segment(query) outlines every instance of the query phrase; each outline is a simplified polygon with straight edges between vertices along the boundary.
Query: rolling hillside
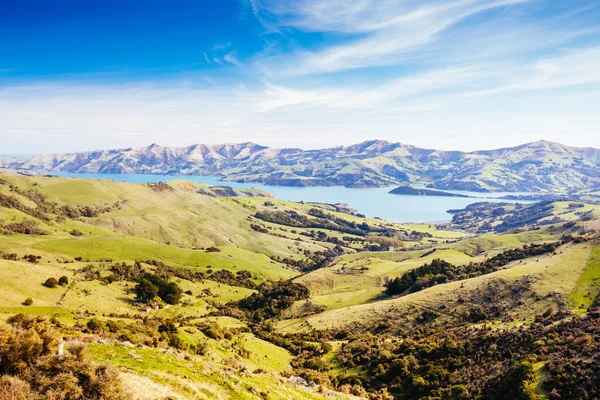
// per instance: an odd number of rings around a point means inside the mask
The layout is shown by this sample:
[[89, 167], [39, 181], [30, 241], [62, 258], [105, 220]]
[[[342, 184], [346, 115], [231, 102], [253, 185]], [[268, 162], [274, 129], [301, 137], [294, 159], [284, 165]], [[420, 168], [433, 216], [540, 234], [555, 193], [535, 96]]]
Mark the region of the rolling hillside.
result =
[[[56, 352], [60, 341], [64, 341], [67, 355], [83, 363], [78, 348], [86, 346], [88, 360], [112, 371], [126, 395], [112, 399], [303, 399], [502, 398], [497, 388], [504, 385], [533, 393], [529, 398], [593, 398], [597, 395], [600, 281], [600, 206], [571, 202], [541, 203], [524, 207], [504, 206], [504, 213], [494, 212], [497, 207], [462, 210], [460, 230], [448, 230], [448, 226], [400, 224], [361, 217], [323, 204], [293, 203], [273, 198], [263, 192], [244, 192], [183, 181], [138, 185], [103, 180], [17, 176], [6, 170], [0, 177], [0, 345], [0, 350], [14, 346], [10, 334], [29, 340], [52, 331], [56, 340], [48, 341], [49, 352]], [[17, 371], [20, 380], [0, 380], [0, 389], [41, 384]], [[408, 274], [417, 274], [410, 288], [390, 294], [391, 283]], [[476, 228], [511, 222], [505, 231], [480, 234]], [[422, 269], [442, 264], [437, 273]]]
[[593, 192], [600, 187], [600, 150], [591, 148], [577, 148], [545, 141], [541, 141], [503, 149], [469, 152], [430, 150], [403, 144], [383, 141], [370, 141], [350, 146], [317, 150], [283, 149], [269, 148], [252, 143], [213, 145], [196, 145], [179, 148], [162, 147], [156, 144], [146, 147], [57, 155], [44, 155], [21, 159], [0, 159], [0, 166], [15, 169], [93, 173], [143, 173], [217, 175], [227, 180], [245, 182], [259, 182], [272, 185], [295, 186], [322, 186], [341, 185], [349, 187], [371, 187], [413, 184], [441, 189], [485, 191], [566, 192]]

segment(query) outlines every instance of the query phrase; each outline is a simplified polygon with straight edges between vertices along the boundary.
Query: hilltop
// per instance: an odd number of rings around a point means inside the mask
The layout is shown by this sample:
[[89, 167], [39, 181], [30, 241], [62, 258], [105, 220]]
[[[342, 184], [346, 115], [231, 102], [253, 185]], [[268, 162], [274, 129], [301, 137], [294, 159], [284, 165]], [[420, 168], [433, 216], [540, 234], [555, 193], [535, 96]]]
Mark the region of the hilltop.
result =
[[599, 191], [600, 185], [600, 150], [592, 148], [578, 148], [545, 141], [541, 141], [510, 148], [469, 152], [432, 150], [404, 144], [375, 140], [346, 147], [342, 146], [317, 150], [304, 150], [296, 148], [280, 149], [270, 148], [252, 143], [209, 145], [198, 144], [186, 147], [164, 147], [154, 144], [147, 147], [97, 151], [57, 155], [43, 155], [20, 159], [0, 159], [0, 166], [16, 169], [86, 173], [142, 173], [222, 176], [224, 180], [243, 182], [258, 182], [270, 185], [297, 186], [326, 186], [339, 185], [350, 187], [408, 186], [413, 184], [445, 190], [553, 192], [559, 193]]

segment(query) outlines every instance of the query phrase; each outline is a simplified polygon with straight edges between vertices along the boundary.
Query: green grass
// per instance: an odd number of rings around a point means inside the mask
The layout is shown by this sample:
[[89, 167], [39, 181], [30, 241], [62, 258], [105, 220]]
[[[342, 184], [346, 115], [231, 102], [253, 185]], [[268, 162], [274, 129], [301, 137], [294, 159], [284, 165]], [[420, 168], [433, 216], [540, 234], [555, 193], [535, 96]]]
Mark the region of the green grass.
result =
[[[48, 278], [53, 277], [57, 279], [61, 276], [66, 275], [71, 281], [73, 277], [72, 271], [66, 267], [43, 263], [37, 264], [0, 260], [0, 282], [2, 282], [2, 290], [0, 290], [0, 307], [20, 307], [22, 302], [28, 298], [33, 298], [33, 306], [38, 307], [54, 307], [60, 299], [67, 289], [60, 286], [56, 288], [48, 288], [42, 285]], [[25, 309], [33, 310], [31, 306]]]
[[406, 325], [420, 312], [426, 309], [437, 309], [442, 305], [448, 306], [454, 304], [459, 308], [458, 297], [467, 296], [475, 289], [484, 287], [491, 281], [497, 279], [512, 281], [528, 276], [533, 278], [532, 290], [543, 300], [534, 302], [531, 298], [526, 300], [522, 306], [515, 306], [511, 315], [518, 319], [523, 319], [543, 313], [549, 306], [555, 305], [552, 294], [566, 298], [573, 292], [590, 256], [592, 246], [583, 242], [582, 244], [562, 246], [556, 256], [551, 254], [511, 263], [503, 269], [493, 273], [465, 280], [442, 284], [405, 296], [356, 305], [344, 305], [304, 319], [307, 323], [281, 324], [277, 327], [286, 332], [316, 329], [338, 328], [367, 321], [371, 324], [381, 321], [406, 321]]
[[574, 290], [571, 294], [570, 297], [577, 309], [584, 310], [590, 307], [600, 292], [600, 246], [595, 244], [587, 262], [585, 268], [579, 277]]
[[[269, 373], [254, 374], [250, 372], [241, 372], [240, 367], [244, 364], [233, 360], [229, 363], [233, 368], [211, 361], [210, 357], [206, 358], [194, 356], [186, 360], [170, 352], [164, 353], [158, 349], [129, 348], [106, 344], [92, 344], [88, 346], [89, 353], [95, 361], [113, 365], [123, 371], [123, 380], [126, 387], [135, 392], [137, 399], [162, 399], [169, 397], [180, 399], [261, 399], [261, 393], [269, 394], [269, 398], [294, 399], [322, 399], [323, 396], [315, 392], [308, 392], [290, 385]], [[332, 398], [349, 398], [351, 397], [331, 392], [327, 394]]]
[[533, 363], [534, 380], [531, 384], [530, 388], [536, 393], [537, 399], [542, 400], [547, 400], [549, 395], [542, 390], [541, 385], [543, 383], [544, 377], [543, 369], [545, 366], [545, 362], [538, 362], [534, 364]]
[[520, 247], [526, 244], [555, 239], [557, 237], [546, 230], [538, 230], [536, 231], [531, 231], [515, 234], [489, 234], [465, 240], [450, 246], [456, 250], [471, 255], [476, 255], [491, 251], [505, 250], [506, 249]]
[[281, 264], [276, 263], [264, 255], [251, 252], [231, 246], [224, 246], [219, 253], [208, 253], [202, 250], [194, 250], [175, 247], [145, 239], [115, 235], [105, 235], [80, 238], [67, 237], [63, 238], [46, 238], [42, 239], [30, 247], [43, 251], [73, 257], [81, 257], [85, 260], [93, 261], [107, 258], [120, 261], [155, 260], [180, 266], [192, 267], [197, 265], [206, 268], [210, 266], [214, 269], [225, 269], [233, 271], [246, 270], [261, 277], [268, 279], [284, 279], [296, 276], [295, 272], [282, 268]]

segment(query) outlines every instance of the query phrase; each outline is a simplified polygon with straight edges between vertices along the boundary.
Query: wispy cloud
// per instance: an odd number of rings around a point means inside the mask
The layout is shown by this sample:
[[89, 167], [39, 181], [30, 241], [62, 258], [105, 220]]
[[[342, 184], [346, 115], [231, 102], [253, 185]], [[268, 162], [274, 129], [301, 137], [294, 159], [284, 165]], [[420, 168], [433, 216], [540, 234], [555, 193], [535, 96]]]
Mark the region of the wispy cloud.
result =
[[[302, 30], [317, 32], [332, 32], [349, 36], [341, 43], [313, 51], [304, 50], [291, 55], [284, 55], [287, 66], [283, 72], [296, 75], [332, 72], [398, 63], [408, 53], [419, 49], [435, 40], [441, 32], [467, 18], [491, 9], [521, 5], [532, 0], [459, 0], [439, 2], [425, 1], [363, 0], [349, 3], [343, 0], [309, 0], [293, 2], [263, 1], [256, 0], [255, 7], [264, 13], [277, 17], [280, 24]], [[266, 62], [267, 68], [272, 66]]]
[[330, 87], [308, 90], [299, 90], [267, 83], [266, 88], [263, 92], [263, 99], [258, 104], [258, 110], [265, 112], [281, 107], [303, 104], [311, 104], [336, 108], [377, 108], [389, 106], [400, 100], [430, 93], [434, 91], [458, 86], [486, 78], [489, 74], [475, 68], [457, 68], [453, 69], [442, 69], [395, 79], [373, 87]]
[[571, 50], [560, 56], [548, 58], [543, 58], [531, 64], [515, 68], [515, 73], [505, 84], [485, 90], [464, 93], [464, 96], [486, 96], [516, 92], [528, 92], [549, 89], [554, 89], [589, 84], [600, 83], [600, 46], [590, 48]]

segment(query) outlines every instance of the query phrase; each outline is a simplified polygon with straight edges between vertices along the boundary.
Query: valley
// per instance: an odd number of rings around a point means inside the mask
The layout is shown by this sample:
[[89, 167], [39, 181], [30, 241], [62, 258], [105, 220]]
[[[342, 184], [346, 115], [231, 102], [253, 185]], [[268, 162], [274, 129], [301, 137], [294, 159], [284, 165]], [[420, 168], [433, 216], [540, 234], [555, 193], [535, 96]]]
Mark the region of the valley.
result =
[[[542, 327], [552, 327], [554, 338], [569, 334], [579, 341], [589, 360], [578, 366], [580, 373], [593, 369], [599, 353], [592, 346], [600, 337], [597, 328], [600, 271], [598, 264], [600, 206], [578, 202], [506, 203], [480, 203], [454, 212], [453, 224], [406, 224], [365, 217], [329, 204], [291, 202], [275, 198], [263, 190], [229, 189], [183, 180], [143, 184], [46, 176], [23, 177], [6, 169], [0, 177], [0, 282], [0, 319], [18, 327], [27, 326], [26, 318], [42, 316], [56, 331], [69, 346], [85, 342], [90, 361], [112, 366], [133, 398], [353, 398], [383, 399], [430, 396], [446, 398], [493, 398], [496, 385], [509, 383], [514, 366], [529, 364], [543, 372], [527, 375], [512, 383], [536, 398], [550, 398], [555, 391], [565, 398], [581, 398], [572, 390], [584, 390], [592, 397], [593, 383], [561, 381], [556, 368], [571, 359], [559, 345], [540, 344]], [[468, 341], [484, 341], [501, 351], [516, 333], [531, 332], [533, 342], [518, 342], [511, 355], [492, 356], [476, 353], [488, 369], [485, 374], [455, 352], [454, 365], [433, 349], [449, 340], [466, 355]], [[412, 283], [392, 293], [392, 285], [416, 271]], [[361, 359], [365, 345], [371, 348]], [[52, 277], [58, 284], [47, 284]]]

